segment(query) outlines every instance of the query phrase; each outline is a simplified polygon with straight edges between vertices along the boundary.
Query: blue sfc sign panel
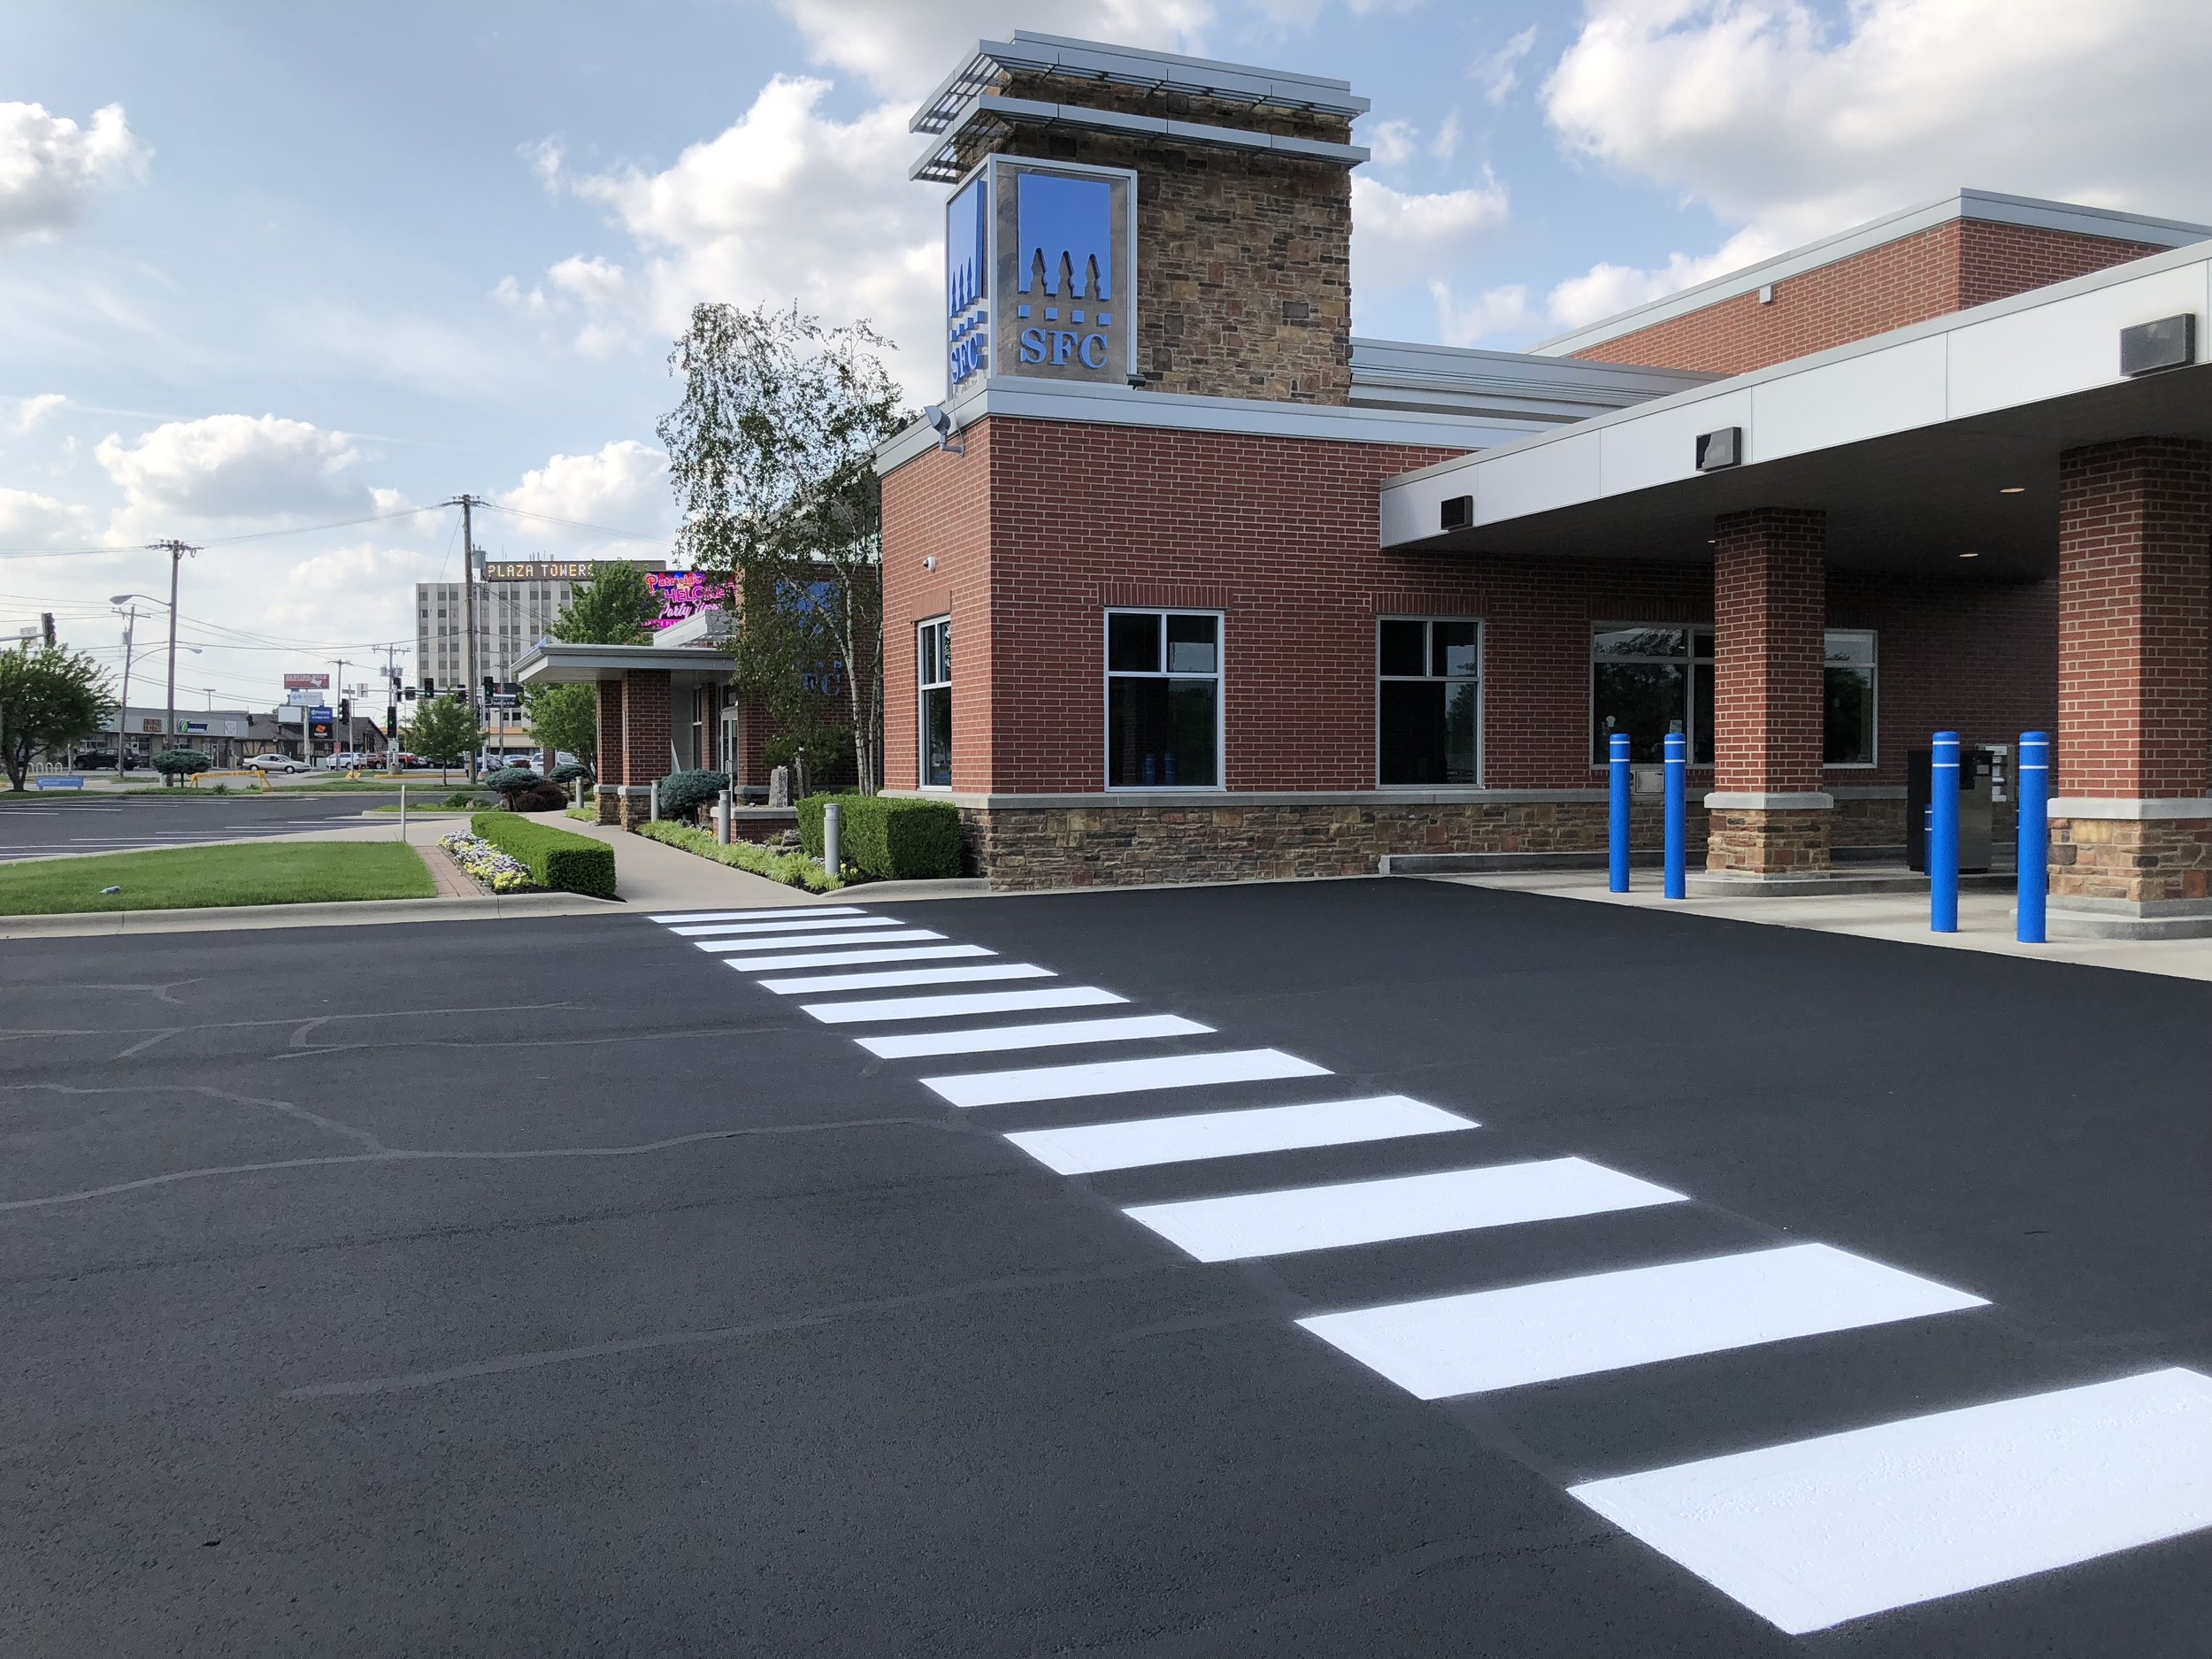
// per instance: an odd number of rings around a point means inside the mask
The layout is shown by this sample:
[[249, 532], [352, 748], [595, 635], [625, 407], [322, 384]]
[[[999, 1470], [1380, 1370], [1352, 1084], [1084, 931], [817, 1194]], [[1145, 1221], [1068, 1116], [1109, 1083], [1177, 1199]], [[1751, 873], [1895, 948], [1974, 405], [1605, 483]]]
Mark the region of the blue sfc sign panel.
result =
[[1121, 384], [1135, 369], [1135, 176], [1133, 172], [993, 156], [953, 193], [947, 204], [948, 385], [954, 391], [985, 373]]

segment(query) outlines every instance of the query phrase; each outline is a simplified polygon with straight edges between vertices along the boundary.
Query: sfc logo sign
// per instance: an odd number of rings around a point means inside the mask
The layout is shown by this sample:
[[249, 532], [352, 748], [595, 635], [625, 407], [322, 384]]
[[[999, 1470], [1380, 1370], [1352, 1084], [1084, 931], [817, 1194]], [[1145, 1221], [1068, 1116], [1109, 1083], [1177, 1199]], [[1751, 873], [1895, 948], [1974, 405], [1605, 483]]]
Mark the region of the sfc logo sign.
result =
[[947, 203], [947, 296], [949, 387], [956, 389], [977, 374], [989, 373], [1118, 384], [1135, 371], [1135, 176], [1132, 172], [994, 156]]

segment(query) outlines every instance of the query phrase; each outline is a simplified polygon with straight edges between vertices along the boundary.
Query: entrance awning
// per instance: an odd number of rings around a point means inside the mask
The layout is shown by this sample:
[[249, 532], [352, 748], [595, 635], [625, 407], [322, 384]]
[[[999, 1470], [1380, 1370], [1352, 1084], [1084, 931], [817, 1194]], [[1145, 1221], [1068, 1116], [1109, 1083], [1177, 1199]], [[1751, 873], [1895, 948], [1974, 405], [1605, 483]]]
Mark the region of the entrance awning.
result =
[[572, 683], [618, 679], [630, 671], [667, 671], [715, 679], [727, 679], [736, 672], [734, 659], [726, 653], [707, 649], [541, 642], [526, 652], [513, 666], [515, 681], [524, 685]]
[[[2062, 452], [2098, 442], [2150, 435], [2212, 439], [2212, 363], [2206, 362], [2212, 311], [2212, 242], [2198, 244], [1634, 407], [1403, 475], [1381, 488], [1380, 542], [1384, 549], [1692, 562], [1708, 559], [1715, 515], [1763, 505], [1824, 510], [1829, 567], [2026, 579], [2056, 571], [2058, 466]], [[2119, 373], [2121, 329], [2184, 313], [2195, 317], [2194, 365], [2127, 380]], [[1743, 464], [1703, 474], [1695, 466], [1699, 434], [1739, 428]], [[1446, 502], [1472, 497], [1465, 527], [1441, 530]]]

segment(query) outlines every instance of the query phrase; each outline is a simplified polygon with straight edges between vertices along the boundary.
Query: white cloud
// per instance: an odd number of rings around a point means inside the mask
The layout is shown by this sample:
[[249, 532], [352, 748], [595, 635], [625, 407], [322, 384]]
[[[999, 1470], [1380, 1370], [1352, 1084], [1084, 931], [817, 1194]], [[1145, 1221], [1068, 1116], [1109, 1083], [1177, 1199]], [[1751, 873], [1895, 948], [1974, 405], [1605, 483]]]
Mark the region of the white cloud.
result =
[[1371, 150], [1373, 165], [1384, 167], [1400, 166], [1413, 159], [1420, 149], [1418, 130], [1411, 122], [1401, 119], [1381, 121], [1363, 134], [1364, 142]]
[[1482, 89], [1486, 101], [1494, 106], [1502, 106], [1519, 86], [1519, 66], [1535, 45], [1537, 28], [1532, 25], [1510, 38], [1502, 47], [1477, 62], [1471, 73]]
[[1441, 343], [1460, 347], [1475, 346], [1502, 334], [1525, 333], [1540, 323], [1540, 313], [1531, 305], [1526, 284], [1515, 284], [1489, 288], [1468, 299], [1459, 299], [1447, 281], [1438, 279], [1428, 285], [1434, 306], [1438, 334]]
[[69, 399], [63, 394], [48, 393], [26, 396], [18, 400], [12, 431], [17, 434], [27, 434], [38, 426], [47, 415], [66, 404]]
[[150, 151], [129, 129], [122, 105], [111, 104], [96, 111], [88, 127], [51, 113], [37, 103], [0, 102], [0, 248], [13, 240], [49, 236], [81, 218], [94, 190], [107, 183], [142, 173]]
[[1202, 50], [1203, 32], [1215, 18], [1211, 0], [993, 0], [980, 5], [971, 0], [779, 0], [780, 8], [802, 33], [811, 61], [856, 73], [887, 98], [902, 102], [901, 119], [982, 39], [1004, 39], [1015, 27], [1133, 46], [1194, 52]]
[[157, 534], [172, 520], [262, 522], [373, 508], [372, 492], [350, 472], [360, 457], [349, 436], [286, 418], [230, 414], [165, 423], [127, 443], [117, 434], [102, 440], [94, 454], [125, 495], [112, 527], [119, 535]]
[[603, 350], [635, 329], [669, 339], [682, 330], [695, 302], [800, 305], [836, 324], [864, 317], [901, 347], [892, 366], [918, 392], [940, 381], [933, 297], [941, 262], [941, 212], [933, 192], [910, 183], [905, 171], [918, 148], [903, 105], [882, 104], [845, 122], [822, 112], [826, 81], [780, 76], [771, 81], [737, 122], [656, 173], [636, 168], [558, 177], [560, 188], [603, 205], [641, 252], [629, 269], [603, 258], [572, 257], [553, 267], [536, 288], [502, 283], [498, 296], [522, 314], [584, 319], [579, 347]]
[[1806, 0], [1590, 0], [1582, 30], [1543, 88], [1547, 115], [1571, 151], [1653, 182], [1786, 247], [1966, 185], [2185, 218], [2212, 218], [2212, 180], [2202, 165], [2205, 83], [2212, 78], [2212, 7], [2185, 0], [1855, 0], [1835, 26]]
[[1352, 184], [1354, 285], [1356, 296], [1363, 288], [1386, 289], [1413, 282], [1426, 283], [1478, 238], [1505, 225], [1509, 216], [1507, 191], [1486, 169], [1480, 185], [1427, 195], [1402, 192], [1379, 180], [1355, 174]]
[[[518, 485], [496, 497], [502, 506], [552, 518], [649, 532], [669, 518], [672, 503], [666, 480], [666, 457], [636, 441], [625, 439], [608, 442], [594, 455], [553, 455], [543, 467], [527, 471]], [[533, 527], [531, 534], [552, 534]]]
[[93, 515], [88, 510], [30, 491], [0, 487], [0, 547], [12, 550], [96, 544], [97, 534]]
[[1545, 309], [1548, 320], [1560, 327], [1572, 327], [1605, 318], [1686, 288], [1770, 257], [1783, 250], [1760, 231], [1749, 228], [1732, 236], [1716, 252], [1697, 257], [1676, 251], [1663, 266], [1644, 269], [1608, 263], [1597, 264], [1584, 274], [1558, 283], [1548, 294]]

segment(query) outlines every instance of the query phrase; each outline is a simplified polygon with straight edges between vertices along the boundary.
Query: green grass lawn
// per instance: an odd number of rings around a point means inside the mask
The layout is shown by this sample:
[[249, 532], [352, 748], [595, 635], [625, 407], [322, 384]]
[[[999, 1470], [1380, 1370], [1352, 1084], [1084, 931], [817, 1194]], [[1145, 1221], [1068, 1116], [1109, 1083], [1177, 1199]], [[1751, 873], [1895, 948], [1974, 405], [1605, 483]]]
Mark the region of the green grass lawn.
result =
[[263, 842], [23, 862], [0, 866], [0, 915], [53, 914], [435, 896], [435, 884], [415, 849], [395, 842]]

